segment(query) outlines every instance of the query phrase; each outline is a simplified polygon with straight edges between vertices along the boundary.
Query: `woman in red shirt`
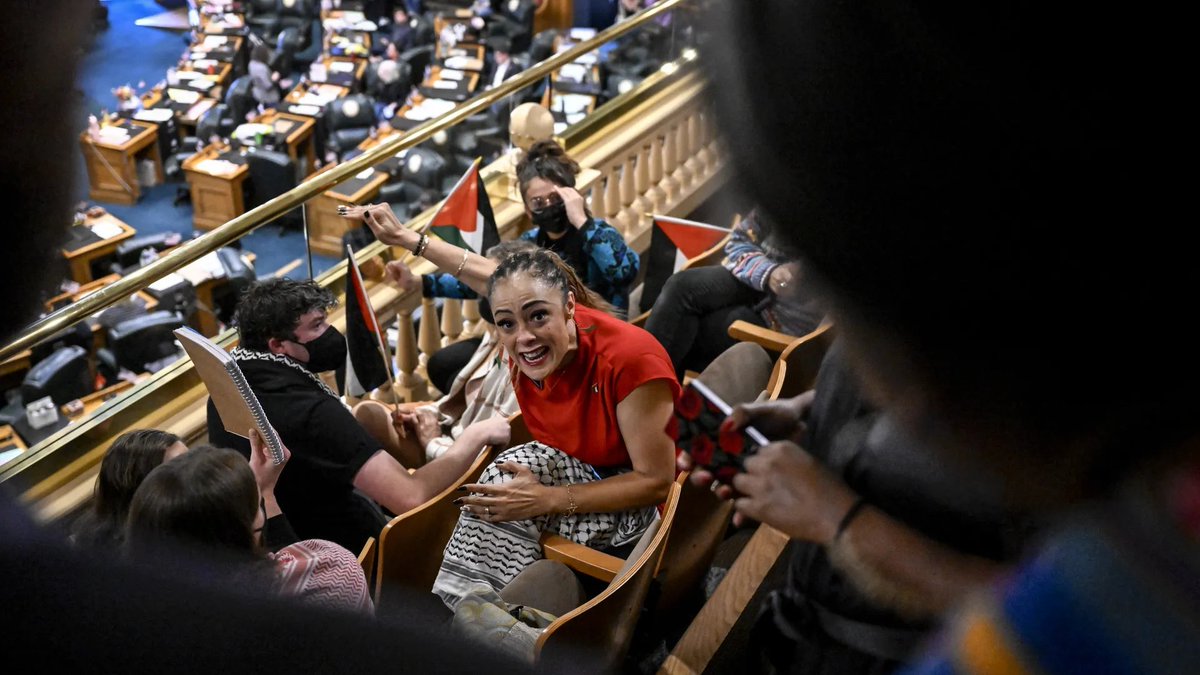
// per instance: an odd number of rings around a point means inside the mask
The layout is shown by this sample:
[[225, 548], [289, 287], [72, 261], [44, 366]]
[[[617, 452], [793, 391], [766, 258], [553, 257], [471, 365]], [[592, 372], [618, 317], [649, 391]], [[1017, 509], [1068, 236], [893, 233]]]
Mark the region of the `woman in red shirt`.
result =
[[674, 473], [674, 445], [665, 432], [679, 389], [667, 352], [648, 332], [578, 302], [568, 266], [551, 251], [537, 250], [508, 257], [492, 272], [487, 294], [500, 339], [505, 348], [523, 418], [536, 441], [507, 450], [483, 474], [478, 484], [465, 486], [469, 494], [458, 501], [464, 511], [450, 541], [434, 590], [452, 609], [466, 593], [484, 584], [499, 592], [522, 569], [543, 556], [538, 539], [548, 530], [582, 544], [598, 548], [623, 545], [636, 540], [656, 515], [655, 507], [666, 498]]

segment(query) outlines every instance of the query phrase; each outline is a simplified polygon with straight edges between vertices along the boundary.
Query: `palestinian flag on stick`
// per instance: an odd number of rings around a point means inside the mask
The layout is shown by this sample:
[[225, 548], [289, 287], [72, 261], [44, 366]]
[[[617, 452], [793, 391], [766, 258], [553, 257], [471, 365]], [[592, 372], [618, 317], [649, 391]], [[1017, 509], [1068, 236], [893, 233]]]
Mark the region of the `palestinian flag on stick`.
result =
[[499, 243], [498, 230], [490, 201], [479, 173], [480, 160], [478, 158], [455, 185], [429, 224], [435, 234], [447, 242], [462, 248], [466, 248], [481, 256], [491, 247]]
[[361, 397], [392, 379], [392, 374], [386, 338], [372, 308], [363, 283], [361, 272], [356, 262], [352, 249], [346, 245], [348, 271], [347, 275], [345, 308], [347, 359], [344, 370], [339, 373], [339, 387], [343, 393], [355, 397]]
[[669, 277], [683, 267], [687, 261], [708, 251], [730, 234], [730, 229], [683, 219], [654, 215], [650, 246], [647, 252], [645, 264], [646, 272], [640, 304], [642, 311], [649, 310]]

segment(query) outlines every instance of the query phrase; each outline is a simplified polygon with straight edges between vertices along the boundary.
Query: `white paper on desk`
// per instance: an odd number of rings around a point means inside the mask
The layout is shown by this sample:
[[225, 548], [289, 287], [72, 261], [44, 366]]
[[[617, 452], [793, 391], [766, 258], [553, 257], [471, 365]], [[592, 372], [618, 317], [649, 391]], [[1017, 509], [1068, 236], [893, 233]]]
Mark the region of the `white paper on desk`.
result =
[[585, 41], [594, 37], [596, 33], [596, 30], [592, 28], [571, 28], [568, 33], [569, 37], [573, 40], [578, 41]]
[[303, 105], [316, 106], [318, 109], [324, 105], [327, 101], [322, 97], [311, 93], [307, 93], [298, 98], [298, 103]]
[[356, 174], [355, 178], [364, 180], [370, 178], [374, 173], [374, 169], [370, 167]]
[[141, 121], [160, 122], [164, 122], [172, 118], [173, 114], [172, 110], [168, 108], [155, 108], [151, 109], [143, 109], [138, 111], [133, 114], [133, 118]]
[[185, 279], [176, 273], [170, 273], [149, 285], [148, 289], [155, 291], [164, 291], [185, 281]]
[[173, 101], [185, 104], [193, 104], [201, 98], [201, 94], [199, 92], [180, 89], [168, 88], [167, 93], [168, 97]]
[[436, 89], [455, 90], [459, 88], [459, 84], [452, 80], [438, 80], [433, 82], [432, 87]]
[[407, 119], [414, 121], [422, 121], [430, 119], [433, 115], [428, 111], [421, 107], [414, 107], [405, 112], [403, 116]]
[[116, 236], [120, 234], [124, 231], [118, 224], [110, 221], [102, 221], [91, 225], [90, 228], [93, 233], [102, 239], [108, 239]]
[[455, 108], [456, 104], [452, 101], [441, 99], [431, 98], [425, 100], [421, 105], [422, 108], [428, 111], [434, 116], [439, 116]]
[[178, 274], [186, 279], [194, 285], [198, 285], [208, 280], [223, 278], [226, 274], [220, 259], [214, 251], [178, 270]]
[[206, 51], [191, 51], [189, 54], [189, 59], [193, 61], [194, 63], [203, 60], [207, 60], [208, 54]]
[[298, 114], [312, 116], [319, 114], [321, 109], [317, 106], [313, 105], [297, 104], [299, 105], [293, 105], [289, 107], [289, 111]]
[[329, 70], [336, 73], [349, 73], [354, 71], [356, 64], [352, 62], [340, 61], [332, 61], [329, 66]]
[[590, 95], [572, 94], [560, 94], [555, 96], [551, 106], [551, 111], [558, 111], [568, 115], [586, 112], [587, 108], [593, 103], [594, 99]]
[[588, 76], [588, 70], [586, 66], [576, 63], [571, 63], [562, 66], [559, 72], [559, 78], [576, 82], [581, 82]]
[[444, 69], [440, 71], [440, 78], [447, 80], [462, 80], [466, 74], [463, 71], [450, 69]]
[[444, 60], [444, 65], [449, 68], [459, 70], [480, 70], [482, 67], [482, 63], [479, 59], [463, 56], [452, 56]]
[[575, 59], [574, 63], [582, 64], [587, 65], [594, 65], [597, 61], [597, 57], [596, 52], [589, 52]]
[[211, 67], [217, 68], [219, 65], [218, 61], [211, 59], [200, 58], [200, 59], [192, 61], [193, 66], [198, 70], [202, 70]]
[[190, 107], [186, 115], [189, 118], [196, 119], [210, 108], [217, 103], [212, 99], [202, 99]]
[[217, 84], [212, 80], [205, 78], [200, 78], [194, 80], [190, 86], [194, 88], [206, 91]]
[[211, 49], [223, 46], [228, 41], [226, 36], [214, 35], [207, 35], [200, 45], [206, 48]]
[[125, 129], [118, 127], [100, 127], [99, 134], [101, 140], [111, 143], [119, 143], [129, 139], [130, 135]]
[[238, 169], [238, 165], [226, 160], [209, 158], [198, 162], [194, 167], [195, 170], [206, 173], [217, 175], [225, 175], [233, 173]]
[[556, 135], [561, 134], [568, 128], [568, 124], [564, 122], [554, 122], [554, 132]]
[[188, 80], [203, 77], [203, 74], [195, 71], [177, 70], [175, 74], [176, 79], [181, 80]]

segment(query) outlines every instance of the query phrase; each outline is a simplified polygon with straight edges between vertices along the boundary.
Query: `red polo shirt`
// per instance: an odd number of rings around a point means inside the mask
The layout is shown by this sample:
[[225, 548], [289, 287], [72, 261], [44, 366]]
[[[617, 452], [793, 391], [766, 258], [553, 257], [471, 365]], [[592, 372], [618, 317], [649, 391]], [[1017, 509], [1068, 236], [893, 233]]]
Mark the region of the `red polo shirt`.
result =
[[588, 464], [599, 467], [630, 467], [630, 458], [617, 421], [616, 405], [642, 384], [655, 380], [664, 380], [670, 385], [673, 398], [678, 398], [680, 390], [671, 362], [665, 350], [653, 336], [641, 328], [593, 309], [577, 306], [575, 316], [578, 329], [578, 350], [572, 362], [551, 374], [540, 388], [514, 368], [514, 386], [525, 423], [535, 439]]

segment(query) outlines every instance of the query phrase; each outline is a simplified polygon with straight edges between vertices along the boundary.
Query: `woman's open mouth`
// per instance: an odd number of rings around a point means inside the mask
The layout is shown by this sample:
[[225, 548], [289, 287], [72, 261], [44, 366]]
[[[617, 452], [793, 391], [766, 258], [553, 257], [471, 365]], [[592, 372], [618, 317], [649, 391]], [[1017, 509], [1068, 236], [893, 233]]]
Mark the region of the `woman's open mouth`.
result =
[[550, 351], [548, 346], [543, 346], [536, 349], [519, 353], [521, 359], [526, 365], [533, 366], [542, 365], [547, 359]]

